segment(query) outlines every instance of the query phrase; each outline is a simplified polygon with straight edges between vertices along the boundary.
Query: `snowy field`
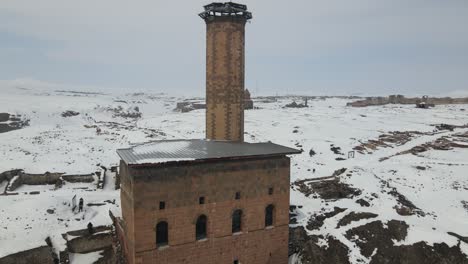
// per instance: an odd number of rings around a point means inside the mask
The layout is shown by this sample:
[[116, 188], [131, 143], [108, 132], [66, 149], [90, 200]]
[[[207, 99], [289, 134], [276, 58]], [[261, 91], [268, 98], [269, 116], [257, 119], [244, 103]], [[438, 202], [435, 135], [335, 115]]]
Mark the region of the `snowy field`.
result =
[[[309, 235], [333, 236], [349, 248], [349, 257], [352, 263], [370, 263], [370, 258], [363, 255], [353, 240], [348, 239], [345, 235], [350, 229], [375, 221], [401, 220], [409, 225], [407, 239], [394, 242], [403, 246], [425, 240], [428, 244], [443, 242], [450, 246], [457, 245], [458, 239], [446, 233], [451, 232], [468, 237], [468, 148], [459, 147], [448, 150], [430, 150], [417, 154], [393, 155], [444, 137], [462, 145], [468, 145], [467, 141], [455, 135], [468, 132], [468, 128], [456, 128], [452, 130], [437, 130], [434, 125], [442, 123], [461, 126], [468, 123], [468, 105], [438, 106], [430, 110], [418, 109], [411, 105], [392, 105], [362, 108], [345, 107], [349, 99], [330, 98], [309, 100], [309, 108], [282, 108], [294, 98], [281, 98], [273, 102], [255, 101], [257, 109], [245, 111], [245, 139], [249, 142], [271, 141], [275, 143], [304, 150], [302, 154], [292, 156], [291, 184], [297, 181], [330, 176], [338, 169], [347, 169], [340, 181], [360, 190], [359, 194], [349, 198], [326, 200], [316, 195], [307, 196], [292, 184], [291, 204], [298, 206], [294, 212], [297, 216], [295, 226], [306, 226], [312, 216], [339, 207], [347, 210], [325, 219], [319, 228], [307, 231]], [[173, 111], [177, 103], [185, 98], [159, 94], [125, 94], [119, 95], [67, 92], [48, 89], [27, 89], [32, 87], [1, 86], [0, 91], [0, 112], [19, 115], [30, 122], [28, 127], [0, 134], [0, 173], [12, 169], [22, 169], [28, 173], [60, 172], [70, 174], [86, 174], [95, 172], [97, 167], [117, 165], [119, 160], [115, 150], [151, 140], [204, 138], [204, 109], [183, 113]], [[120, 216], [119, 192], [114, 190], [111, 182], [102, 190], [93, 188], [94, 184], [68, 184], [56, 191], [53, 186], [21, 186], [17, 191], [19, 195], [0, 195], [0, 257], [19, 251], [43, 245], [46, 237], [50, 236], [55, 244], [63, 243], [60, 235], [68, 231], [85, 228], [88, 222], [98, 225], [110, 224], [109, 210]], [[380, 147], [368, 153], [355, 152], [355, 158], [349, 158], [348, 153], [361, 144], [392, 131], [419, 131], [408, 142]], [[68, 205], [75, 194], [89, 202], [101, 203], [107, 200], [117, 200], [116, 204], [108, 203], [104, 206], [90, 207], [83, 213], [72, 213]], [[393, 187], [423, 213], [400, 215], [395, 209], [399, 204], [398, 198], [391, 192]], [[376, 218], [359, 220], [337, 228], [338, 221], [351, 212], [364, 212], [376, 214]], [[360, 198], [369, 201], [368, 208], [356, 203]], [[468, 244], [460, 243], [461, 250], [468, 255]], [[76, 111], [78, 115], [63, 117], [65, 111]], [[330, 147], [338, 147], [343, 155], [334, 153]], [[5, 182], [0, 183], [0, 193], [4, 192]], [[30, 191], [41, 191], [36, 195], [29, 195]], [[317, 242], [326, 247], [326, 239]], [[55, 210], [53, 214], [45, 212], [51, 208]], [[78, 255], [74, 259], [85, 258]], [[312, 148], [316, 155], [310, 154]]]

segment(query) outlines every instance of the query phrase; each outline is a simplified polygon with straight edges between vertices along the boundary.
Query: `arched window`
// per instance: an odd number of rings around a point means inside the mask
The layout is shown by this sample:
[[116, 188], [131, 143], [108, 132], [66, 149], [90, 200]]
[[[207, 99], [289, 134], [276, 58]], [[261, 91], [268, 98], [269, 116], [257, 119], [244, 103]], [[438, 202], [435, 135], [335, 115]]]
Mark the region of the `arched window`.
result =
[[196, 222], [196, 240], [200, 240], [206, 238], [207, 236], [207, 217], [204, 215], [200, 215], [202, 216], [199, 216]]
[[232, 219], [232, 233], [240, 232], [242, 227], [241, 221], [242, 219], [242, 210], [238, 209], [233, 212]]
[[274, 205], [269, 204], [265, 209], [265, 227], [271, 226], [273, 225], [274, 209]]
[[156, 245], [159, 246], [163, 246], [168, 245], [168, 223], [165, 221], [160, 221], [156, 226]]

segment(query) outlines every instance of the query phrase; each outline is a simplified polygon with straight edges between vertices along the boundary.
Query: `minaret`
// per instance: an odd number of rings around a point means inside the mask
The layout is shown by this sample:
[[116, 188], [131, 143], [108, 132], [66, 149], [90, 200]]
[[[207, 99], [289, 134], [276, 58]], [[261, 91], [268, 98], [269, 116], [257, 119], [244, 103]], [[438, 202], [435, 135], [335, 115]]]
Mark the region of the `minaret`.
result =
[[205, 20], [207, 26], [206, 41], [206, 138], [212, 140], [243, 141], [244, 127], [244, 93], [245, 29], [246, 21], [253, 17], [245, 5], [228, 2], [226, 3], [214, 3], [204, 6], [205, 11], [199, 14], [201, 18]]

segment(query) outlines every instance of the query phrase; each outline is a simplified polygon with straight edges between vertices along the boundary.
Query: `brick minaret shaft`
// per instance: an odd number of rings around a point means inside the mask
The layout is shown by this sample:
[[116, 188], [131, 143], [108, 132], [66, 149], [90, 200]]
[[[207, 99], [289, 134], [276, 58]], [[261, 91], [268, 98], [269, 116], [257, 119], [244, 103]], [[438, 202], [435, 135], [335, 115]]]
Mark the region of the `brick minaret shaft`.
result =
[[215, 16], [210, 19], [205, 19], [207, 27], [206, 42], [206, 138], [216, 140], [243, 141], [244, 129], [244, 65], [245, 49], [244, 42], [246, 18], [242, 17]]

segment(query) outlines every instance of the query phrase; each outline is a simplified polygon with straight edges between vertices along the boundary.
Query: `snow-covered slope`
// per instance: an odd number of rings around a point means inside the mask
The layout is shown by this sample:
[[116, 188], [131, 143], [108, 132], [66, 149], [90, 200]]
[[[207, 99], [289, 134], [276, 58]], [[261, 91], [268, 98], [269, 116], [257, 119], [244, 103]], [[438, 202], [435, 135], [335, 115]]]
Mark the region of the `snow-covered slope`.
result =
[[[319, 228], [307, 230], [308, 235], [332, 236], [348, 247], [351, 263], [368, 263], [371, 259], [363, 255], [353, 240], [346, 237], [346, 232], [356, 227], [375, 221], [402, 220], [409, 225], [408, 236], [395, 244], [412, 244], [419, 241], [426, 241], [430, 244], [444, 242], [451, 246], [456, 245], [458, 240], [446, 232], [468, 236], [468, 148], [455, 148], [448, 150], [429, 150], [419, 154], [392, 155], [444, 137], [452, 138], [457, 133], [466, 133], [468, 128], [435, 131], [434, 124], [443, 123], [458, 125], [468, 124], [467, 105], [438, 106], [429, 110], [397, 105], [363, 108], [345, 107], [349, 100], [333, 98], [309, 100], [309, 108], [283, 108], [293, 98], [280, 98], [273, 102], [256, 102], [258, 109], [245, 111], [245, 140], [251, 142], [271, 141], [275, 143], [303, 149], [303, 153], [292, 157], [291, 183], [292, 181], [291, 204], [297, 206], [293, 213], [297, 214], [295, 226], [307, 226], [313, 216], [339, 207], [347, 210], [325, 219]], [[20, 115], [30, 121], [28, 127], [0, 134], [0, 172], [12, 169], [23, 169], [28, 173], [62, 172], [70, 174], [95, 172], [97, 165], [111, 166], [118, 163], [117, 149], [152, 140], [204, 138], [204, 109], [181, 114], [173, 111], [177, 102], [184, 99], [161, 94], [108, 94], [69, 92], [9, 86], [0, 87], [0, 112]], [[67, 213], [63, 204], [74, 194], [83, 195], [95, 203], [119, 198], [119, 193], [110, 189], [89, 192], [67, 188], [55, 191], [46, 189], [37, 195], [0, 196], [0, 256], [42, 244], [45, 237], [58, 235], [68, 230], [83, 228], [88, 221], [95, 221], [99, 224], [110, 223], [107, 210], [119, 214], [119, 204], [100, 207], [79, 221]], [[294, 183], [298, 181], [329, 176], [342, 167], [347, 169], [339, 181], [360, 191], [358, 195], [339, 199], [325, 199], [319, 195], [305, 195]], [[365, 154], [356, 152], [354, 158], [348, 158], [348, 151], [389, 131], [421, 131], [403, 145], [396, 144], [378, 148]], [[376, 218], [359, 220], [337, 228], [337, 222], [352, 212], [364, 212], [378, 214]], [[402, 215], [395, 210], [402, 204], [393, 189], [412, 203], [421, 213]], [[57, 216], [48, 218], [44, 213], [50, 206], [57, 209]], [[361, 198], [370, 204], [367, 208], [355, 202]], [[76, 111], [78, 115], [63, 117], [65, 111]], [[69, 220], [67, 225], [57, 222], [57, 217]], [[461, 249], [468, 255], [468, 245], [461, 243]], [[322, 239], [319, 244], [326, 245], [328, 240]], [[340, 147], [337, 155], [332, 149]], [[35, 210], [41, 213], [35, 218]], [[316, 154], [310, 156], [311, 148]]]

